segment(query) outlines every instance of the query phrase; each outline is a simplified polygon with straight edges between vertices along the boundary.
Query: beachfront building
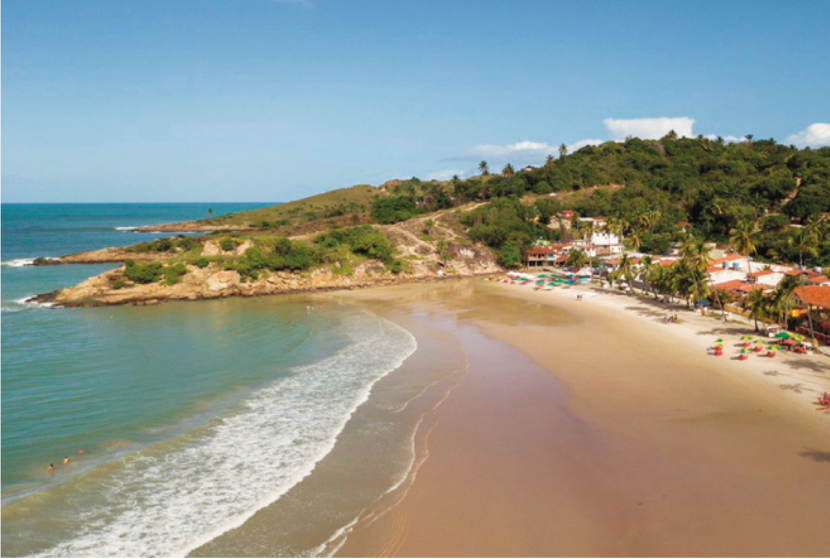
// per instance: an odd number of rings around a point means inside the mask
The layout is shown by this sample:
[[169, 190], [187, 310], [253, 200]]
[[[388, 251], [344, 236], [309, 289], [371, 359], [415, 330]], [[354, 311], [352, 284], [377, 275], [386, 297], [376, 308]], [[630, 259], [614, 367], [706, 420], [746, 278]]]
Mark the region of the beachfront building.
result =
[[555, 265], [562, 252], [562, 245], [536, 245], [523, 252], [522, 265], [526, 267], [534, 267], [551, 266]]
[[[830, 345], [830, 285], [811, 285], [797, 288], [793, 295], [797, 302], [811, 314], [815, 336], [820, 342]], [[796, 328], [798, 332], [809, 336], [809, 323], [803, 310], [795, 310], [793, 315], [803, 318], [801, 325]]]
[[751, 284], [761, 285], [775, 287], [785, 276], [785, 272], [777, 272], [771, 269], [761, 269], [763, 270], [754, 271], [747, 274], [747, 282]]

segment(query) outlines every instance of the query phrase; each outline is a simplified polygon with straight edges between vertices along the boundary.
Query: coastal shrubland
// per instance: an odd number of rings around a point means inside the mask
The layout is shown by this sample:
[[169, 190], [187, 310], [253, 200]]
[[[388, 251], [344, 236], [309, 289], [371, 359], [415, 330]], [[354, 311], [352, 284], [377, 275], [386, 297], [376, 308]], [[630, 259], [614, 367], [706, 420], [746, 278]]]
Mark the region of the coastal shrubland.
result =
[[[133, 260], [125, 261], [124, 278], [136, 284], [148, 284], [161, 281], [166, 285], [173, 285], [179, 282], [182, 277], [187, 273], [187, 268], [183, 263], [179, 262], [172, 264], [166, 265], [156, 261], [143, 263], [138, 263]], [[124, 286], [122, 279], [122, 285], [113, 287], [119, 288]]]
[[201, 249], [202, 244], [200, 240], [182, 235], [174, 237], [166, 237], [147, 242], [141, 242], [128, 248], [129, 251], [135, 253], [146, 253], [155, 252], [159, 253], [176, 252], [187, 252], [196, 249]]

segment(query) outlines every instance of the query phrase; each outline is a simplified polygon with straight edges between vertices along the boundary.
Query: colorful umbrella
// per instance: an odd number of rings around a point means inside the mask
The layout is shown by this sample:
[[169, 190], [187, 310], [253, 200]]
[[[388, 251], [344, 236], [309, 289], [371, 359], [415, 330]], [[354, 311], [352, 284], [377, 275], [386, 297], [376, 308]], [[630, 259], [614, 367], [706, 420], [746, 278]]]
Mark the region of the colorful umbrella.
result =
[[746, 335], [742, 337], [741, 336], [740, 340], [751, 340], [754, 338], [750, 335]]

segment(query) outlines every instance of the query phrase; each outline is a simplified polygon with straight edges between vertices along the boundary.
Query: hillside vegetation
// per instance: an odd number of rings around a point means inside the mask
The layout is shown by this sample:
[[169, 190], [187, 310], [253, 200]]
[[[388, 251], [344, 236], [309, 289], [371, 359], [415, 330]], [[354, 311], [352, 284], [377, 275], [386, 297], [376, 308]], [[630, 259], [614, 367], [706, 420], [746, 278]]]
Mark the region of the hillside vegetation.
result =
[[146, 284], [173, 285], [204, 274], [231, 273], [237, 282], [261, 284], [276, 274], [308, 274], [320, 269], [337, 277], [433, 277], [437, 275], [481, 273], [492, 270], [495, 262], [504, 267], [520, 266], [522, 251], [539, 239], [558, 240], [566, 229], [548, 227], [551, 217], [568, 208], [585, 217], [605, 216], [610, 229], [624, 236], [632, 249], [659, 254], [688, 235], [678, 223], [689, 222], [693, 237], [735, 246], [740, 237], [741, 253], [752, 252], [759, 259], [830, 266], [830, 242], [820, 235], [824, 213], [830, 211], [830, 148], [800, 150], [767, 140], [731, 144], [703, 138], [679, 138], [672, 132], [658, 141], [629, 140], [585, 147], [574, 153], [551, 157], [542, 166], [517, 173], [508, 164], [501, 174], [490, 174], [484, 161], [479, 176], [442, 182], [412, 179], [390, 181], [379, 187], [359, 185], [276, 206], [221, 216], [190, 224], [196, 228], [207, 226], [214, 230], [197, 238], [181, 236], [65, 257], [64, 262], [129, 261], [121, 271], [108, 274], [109, 287], [116, 290]]

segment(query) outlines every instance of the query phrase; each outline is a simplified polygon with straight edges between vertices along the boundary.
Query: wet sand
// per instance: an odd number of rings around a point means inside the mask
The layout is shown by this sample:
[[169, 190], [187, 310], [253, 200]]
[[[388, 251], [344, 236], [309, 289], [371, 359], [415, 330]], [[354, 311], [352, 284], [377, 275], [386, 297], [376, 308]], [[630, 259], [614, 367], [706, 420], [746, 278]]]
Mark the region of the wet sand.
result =
[[449, 321], [468, 358], [470, 369], [437, 410], [425, 446], [425, 461], [414, 473], [400, 502], [376, 515], [368, 509], [349, 531], [339, 556], [825, 556], [830, 552], [826, 514], [830, 496], [830, 414], [816, 411], [813, 403], [819, 390], [830, 390], [830, 358], [817, 356], [752, 357], [744, 363], [732, 359], [737, 350], [729, 346], [721, 359], [708, 355], [706, 349], [719, 336], [736, 343], [738, 336], [751, 331], [673, 308], [681, 323], [665, 325], [660, 318], [668, 312], [652, 300], [604, 293], [577, 301], [574, 290], [543, 292], [477, 280], [424, 285], [399, 286], [336, 295], [390, 317], [407, 315], [422, 321]]

